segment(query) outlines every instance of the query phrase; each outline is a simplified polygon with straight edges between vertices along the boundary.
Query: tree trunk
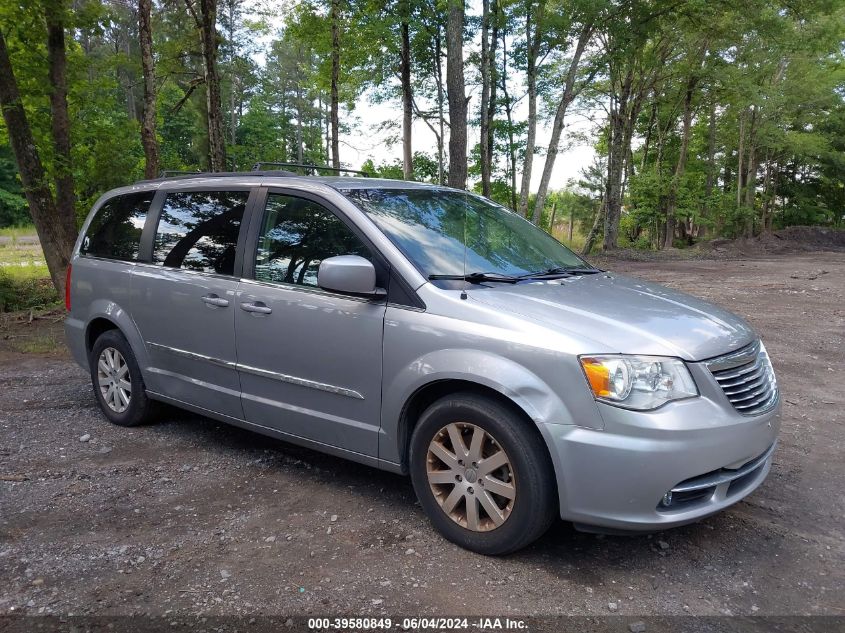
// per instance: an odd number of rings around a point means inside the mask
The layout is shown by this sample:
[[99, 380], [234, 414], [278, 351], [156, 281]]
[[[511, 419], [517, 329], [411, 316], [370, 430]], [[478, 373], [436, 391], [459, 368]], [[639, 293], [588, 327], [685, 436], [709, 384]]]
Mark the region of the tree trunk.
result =
[[412, 131], [413, 109], [413, 95], [411, 81], [411, 52], [409, 30], [409, 1], [407, 0], [403, 4], [405, 12], [401, 26], [401, 47], [400, 70], [402, 89], [403, 115], [403, 175], [406, 180], [413, 180], [413, 172]]
[[238, 89], [239, 79], [236, 73], [236, 65], [235, 60], [237, 52], [235, 48], [235, 20], [236, 0], [231, 0], [226, 4], [229, 13], [228, 18], [229, 44], [231, 52], [229, 60], [231, 73], [230, 104], [230, 142], [233, 147], [237, 142], [237, 128], [238, 114], [236, 89]]
[[449, 168], [448, 183], [450, 187], [465, 189], [467, 177], [467, 99], [465, 93], [463, 54], [464, 0], [448, 0], [447, 37], [447, 90], [450, 124], [449, 155]]
[[445, 135], [445, 102], [441, 61], [442, 59], [442, 49], [441, 26], [438, 21], [434, 42], [434, 49], [435, 59], [434, 68], [437, 87], [438, 120], [439, 132], [437, 136], [438, 158], [438, 184], [445, 185], [444, 135]]
[[489, 150], [489, 110], [491, 77], [489, 52], [490, 48], [489, 40], [490, 20], [489, 0], [482, 0], [481, 56], [480, 61], [480, 70], [482, 86], [480, 109], [480, 162], [482, 185], [482, 196], [490, 197], [490, 188], [491, 170]]
[[198, 16], [194, 4], [194, 0], [185, 0], [186, 6], [193, 17], [200, 32], [206, 100], [208, 143], [208, 165], [209, 171], [216, 172], [225, 170], [226, 164], [225, 139], [219, 76], [217, 65], [217, 33], [216, 29], [217, 13], [217, 0], [199, 0], [200, 12]]
[[563, 93], [559, 102], [555, 116], [543, 171], [534, 206], [532, 221], [535, 225], [539, 224], [549, 185], [553, 168], [559, 149], [560, 138], [563, 130], [566, 111], [575, 97], [575, 80], [582, 55], [592, 33], [592, 24], [585, 24], [582, 28], [574, 53], [567, 72]]
[[297, 90], [297, 112], [296, 137], [297, 148], [296, 151], [296, 159], [298, 164], [302, 164], [304, 159], [303, 152], [303, 139], [302, 118], [303, 114], [301, 106], [301, 94], [299, 88]]
[[529, 6], [526, 18], [526, 45], [527, 49], [526, 70], [526, 76], [528, 103], [527, 135], [525, 153], [517, 212], [523, 217], [527, 217], [529, 193], [536, 140], [537, 112], [537, 71], [536, 64], [539, 51], [539, 46], [541, 27], [540, 21], [542, 7], [542, 3], [538, 5], [532, 32], [531, 10]]
[[145, 177], [149, 179], [156, 178], [159, 173], [159, 154], [156, 133], [156, 89], [155, 68], [152, 45], [151, 8], [152, 0], [139, 0], [139, 37], [144, 88], [143, 109], [141, 129], [141, 139], [145, 157]]
[[[714, 98], [710, 105], [708, 121], [708, 140], [707, 161], [704, 197], [702, 208], [702, 217], [707, 219], [710, 209], [710, 202], [712, 195], [716, 177], [715, 157], [716, 149], [716, 103]], [[707, 225], [702, 225], [701, 234], [704, 235], [704, 227]]]
[[9, 140], [15, 157], [29, 209], [41, 244], [52, 282], [61, 296], [65, 293], [65, 271], [69, 262], [76, 237], [75, 216], [57, 206], [47, 181], [23, 105], [11, 64], [4, 36], [0, 29], [0, 103]]
[[651, 108], [649, 119], [643, 144], [643, 148], [640, 166], [641, 171], [645, 170], [648, 160], [649, 152], [651, 145], [651, 139], [655, 124], [657, 113], [657, 96], [655, 95]]
[[513, 104], [507, 88], [507, 67], [508, 61], [506, 32], [502, 31], [502, 50], [503, 56], [501, 78], [501, 86], [504, 99], [504, 106], [506, 115], [508, 136], [508, 148], [511, 206], [512, 211], [516, 211], [518, 203], [517, 199], [516, 180], [516, 149], [514, 137], [513, 111]]
[[745, 112], [740, 112], [739, 125], [738, 154], [737, 159], [737, 175], [736, 204], [738, 210], [741, 206], [742, 198], [744, 166], [744, 132]]
[[[495, 131], [494, 122], [497, 110], [496, 96], [497, 80], [496, 53], [499, 35], [499, 10], [497, 0], [491, 0], [491, 17], [492, 25], [490, 41], [490, 48], [488, 52], [488, 66], [490, 91], [487, 108], [487, 125], [486, 152], [489, 169], [488, 179], [492, 180], [493, 167], [495, 160]], [[490, 186], [488, 182], [488, 198]]]
[[633, 77], [633, 73], [630, 69], [622, 83], [619, 95], [611, 106], [610, 121], [610, 139], [608, 159], [608, 180], [606, 184], [606, 215], [604, 229], [603, 250], [614, 250], [617, 246], [619, 223], [621, 216], [623, 167], [626, 154], [626, 137], [628, 137], [628, 113]]
[[667, 196], [666, 221], [666, 229], [664, 239], [664, 248], [671, 248], [673, 244], [676, 222], [677, 197], [681, 179], [685, 171], [691, 130], [692, 114], [692, 102], [696, 86], [698, 82], [698, 77], [694, 75], [688, 79], [684, 100], [683, 111], [681, 144], [678, 158]]
[[339, 103], [338, 88], [340, 61], [339, 27], [340, 15], [340, 0], [332, 0], [331, 5], [331, 85], [330, 89], [331, 149], [332, 166], [336, 169], [340, 169], [339, 146]]
[[54, 151], [54, 160], [56, 195], [56, 205], [60, 216], [70, 218], [75, 230], [75, 204], [74, 183], [71, 162], [70, 123], [67, 98], [67, 65], [65, 45], [64, 18], [63, 13], [65, 9], [63, 2], [46, 2], [44, 6], [47, 26], [47, 50], [50, 90], [51, 128]]
[[587, 237], [581, 253], [582, 256], [588, 256], [592, 249], [602, 230], [602, 224], [604, 223], [607, 213], [606, 204], [606, 200], [602, 199], [596, 212], [592, 227]]

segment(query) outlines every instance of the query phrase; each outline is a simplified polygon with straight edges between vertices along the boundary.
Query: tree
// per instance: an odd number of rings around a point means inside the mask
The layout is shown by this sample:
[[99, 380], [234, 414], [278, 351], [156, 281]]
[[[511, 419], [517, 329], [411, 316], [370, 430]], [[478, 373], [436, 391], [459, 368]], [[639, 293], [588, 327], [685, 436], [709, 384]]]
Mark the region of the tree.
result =
[[65, 45], [65, 14], [67, 10], [63, 0], [44, 0], [44, 12], [47, 29], [47, 57], [50, 92], [51, 129], [53, 142], [56, 197], [56, 205], [61, 216], [73, 218], [75, 214], [74, 209], [75, 194], [71, 155], [70, 120], [68, 107], [67, 64]]
[[[206, 117], [208, 137], [208, 169], [213, 172], [226, 170], [226, 153], [220, 82], [217, 64], [218, 38], [216, 26], [217, 22], [217, 0], [185, 0], [186, 5], [199, 30], [203, 63], [203, 78], [206, 96]], [[194, 4], [199, 1], [199, 12]]]
[[574, 52], [566, 70], [563, 89], [555, 113], [545, 162], [541, 180], [535, 200], [535, 204], [531, 220], [535, 224], [540, 224], [541, 212], [544, 207], [545, 199], [551, 179], [552, 170], [559, 150], [560, 139], [562, 134], [564, 121], [568, 108], [580, 92], [593, 78], [595, 71], [591, 72], [578, 88], [576, 85], [576, 78], [584, 51], [593, 35], [595, 26], [595, 15], [586, 15], [580, 25]]
[[[73, 207], [62, 206], [57, 204], [50, 189], [23, 104], [11, 63], [5, 37], [0, 29], [0, 107], [15, 156], [30, 212], [40, 240], [53, 284], [62, 296], [65, 289], [65, 274], [76, 237], [76, 228]], [[53, 41], [50, 46], [59, 46], [59, 38], [52, 32]], [[58, 65], [51, 65], [53, 73], [57, 73], [62, 67]], [[57, 28], [54, 20], [52, 28]]]
[[411, 70], [412, 66], [410, 36], [410, 0], [403, 0], [401, 4], [402, 17], [400, 30], [401, 34], [400, 74], [402, 94], [403, 120], [402, 131], [403, 153], [403, 172], [405, 179], [410, 180], [413, 176], [412, 124], [413, 120], [413, 91], [411, 81]]
[[144, 173], [146, 178], [154, 178], [158, 175], [159, 169], [158, 142], [156, 136], [156, 87], [155, 66], [153, 54], [151, 11], [152, 0], [139, 0], [138, 8], [139, 24], [139, 36], [144, 87], [143, 108], [141, 130], [141, 136], [145, 157], [145, 168]]
[[450, 134], [449, 143], [449, 168], [448, 183], [450, 187], [465, 189], [467, 177], [467, 108], [468, 100], [465, 93], [465, 84], [463, 58], [464, 0], [448, 0], [447, 43], [447, 90], [449, 109]]
[[526, 77], [528, 104], [528, 129], [517, 212], [523, 216], [527, 216], [529, 194], [536, 140], [537, 112], [537, 85], [538, 65], [544, 40], [543, 35], [546, 30], [545, 18], [546, 0], [526, 0], [524, 10], [524, 44], [526, 64]]
[[332, 166], [336, 169], [340, 169], [339, 144], [339, 116], [338, 111], [339, 105], [338, 86], [340, 67], [340, 0], [331, 0], [330, 20], [331, 24], [331, 87], [330, 91], [331, 107], [330, 113], [331, 121], [331, 154]]

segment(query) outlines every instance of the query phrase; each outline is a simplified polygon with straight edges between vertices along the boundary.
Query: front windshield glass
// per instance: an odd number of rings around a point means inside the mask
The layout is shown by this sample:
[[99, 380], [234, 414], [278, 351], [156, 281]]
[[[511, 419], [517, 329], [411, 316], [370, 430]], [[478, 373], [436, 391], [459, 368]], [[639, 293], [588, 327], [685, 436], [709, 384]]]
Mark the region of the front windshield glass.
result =
[[[477, 272], [515, 276], [558, 268], [582, 268], [590, 266], [562, 244], [531, 223], [505, 208], [479, 196], [446, 189], [422, 189], [363, 188], [344, 191], [346, 195], [360, 206], [379, 227], [424, 275], [460, 275]], [[465, 243], [466, 247], [466, 264], [464, 268]]]

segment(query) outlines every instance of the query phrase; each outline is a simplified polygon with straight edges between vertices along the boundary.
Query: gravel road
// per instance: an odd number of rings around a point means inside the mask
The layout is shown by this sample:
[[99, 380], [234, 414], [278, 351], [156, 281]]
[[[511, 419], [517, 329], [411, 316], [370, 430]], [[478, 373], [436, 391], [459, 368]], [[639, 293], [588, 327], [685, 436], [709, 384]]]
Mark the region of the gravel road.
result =
[[845, 615], [845, 441], [842, 434], [845, 397], [845, 254], [824, 253], [763, 260], [729, 261], [619, 262], [611, 267], [683, 289], [745, 315], [762, 333], [777, 370], [784, 400], [784, 424], [769, 480], [745, 501], [701, 523], [650, 536], [609, 537], [581, 534], [561, 522], [531, 548], [503, 559], [485, 558], [456, 548], [435, 534], [416, 503], [408, 480], [171, 409], [158, 425], [129, 430], [109, 425], [97, 409], [86, 374], [66, 358], [0, 352], [0, 613], [129, 615], [134, 614], [412, 614], [731, 615]]

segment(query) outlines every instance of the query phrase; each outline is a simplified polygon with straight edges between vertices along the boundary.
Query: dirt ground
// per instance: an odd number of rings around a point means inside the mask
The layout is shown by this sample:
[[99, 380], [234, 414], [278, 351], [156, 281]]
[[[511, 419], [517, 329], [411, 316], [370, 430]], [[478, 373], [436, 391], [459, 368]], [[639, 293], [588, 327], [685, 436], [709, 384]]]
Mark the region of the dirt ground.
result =
[[783, 396], [783, 429], [770, 478], [746, 500], [701, 523], [650, 536], [614, 537], [583, 534], [560, 522], [534, 546], [507, 558], [485, 558], [459, 549], [441, 539], [426, 522], [408, 480], [173, 410], [158, 425], [129, 430], [109, 425], [97, 409], [86, 374], [63, 354], [43, 354], [24, 344], [27, 336], [52, 337], [59, 325], [48, 317], [9, 327], [0, 344], [0, 614], [124, 615], [137, 614], [271, 615], [312, 614], [685, 615], [845, 615], [845, 419], [845, 254], [838, 252], [746, 259], [610, 263], [609, 267], [694, 293], [745, 315], [761, 333], [774, 360]]

